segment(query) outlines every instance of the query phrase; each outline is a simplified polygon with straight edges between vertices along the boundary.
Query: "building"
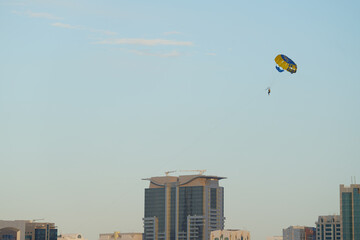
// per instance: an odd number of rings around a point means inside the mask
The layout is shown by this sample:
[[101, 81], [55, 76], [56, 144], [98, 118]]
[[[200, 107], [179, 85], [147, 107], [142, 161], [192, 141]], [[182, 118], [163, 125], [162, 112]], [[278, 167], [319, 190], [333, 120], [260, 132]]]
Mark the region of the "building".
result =
[[212, 231], [210, 236], [210, 240], [250, 240], [250, 232], [242, 230], [235, 230], [229, 229], [231, 230], [220, 230]]
[[317, 222], [315, 222], [316, 226], [316, 240], [340, 240], [341, 238], [340, 216], [338, 215], [330, 215], [326, 216], [319, 216]]
[[80, 233], [75, 233], [73, 234], [62, 234], [57, 237], [57, 240], [88, 240], [86, 239], [85, 239], [83, 235]]
[[219, 181], [225, 177], [210, 176], [206, 176], [201, 173], [197, 175], [172, 176], [154, 177], [145, 180], [150, 180], [150, 187], [145, 189], [145, 208], [143, 222], [144, 220], [144, 240], [209, 240], [211, 231], [224, 229], [224, 188], [219, 186]]
[[283, 236], [269, 236], [271, 237], [267, 237], [266, 240], [283, 240]]
[[345, 185], [340, 185], [340, 214], [341, 236], [341, 240], [360, 240], [360, 184], [352, 184], [348, 187], [344, 186]]
[[113, 232], [115, 233], [110, 233], [100, 234], [99, 236], [99, 240], [142, 240], [143, 238], [143, 233], [127, 233]]
[[23, 220], [7, 221], [0, 220], [0, 240], [57, 240], [57, 229], [54, 223], [42, 222], [44, 223], [27, 220]]
[[298, 226], [291, 226], [283, 230], [283, 240], [315, 240], [316, 238], [316, 230], [314, 227]]
[[304, 228], [305, 236], [305, 240], [316, 240], [316, 228], [312, 227], [306, 227]]

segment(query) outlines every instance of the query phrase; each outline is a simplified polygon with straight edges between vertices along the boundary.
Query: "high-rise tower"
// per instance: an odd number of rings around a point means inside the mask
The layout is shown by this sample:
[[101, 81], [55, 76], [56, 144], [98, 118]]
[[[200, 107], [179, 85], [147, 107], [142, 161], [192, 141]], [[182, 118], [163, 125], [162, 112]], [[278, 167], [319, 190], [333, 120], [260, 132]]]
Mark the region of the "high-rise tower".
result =
[[224, 179], [223, 177], [200, 175], [186, 175], [177, 177], [173, 176], [153, 177], [145, 180], [150, 180], [150, 187], [145, 189], [144, 233], [144, 240], [209, 240], [210, 232], [214, 230], [220, 230], [224, 228], [224, 188], [219, 186], [219, 180]]
[[360, 240], [360, 184], [351, 184], [349, 188], [343, 185], [340, 185], [340, 210], [341, 232], [341, 240]]

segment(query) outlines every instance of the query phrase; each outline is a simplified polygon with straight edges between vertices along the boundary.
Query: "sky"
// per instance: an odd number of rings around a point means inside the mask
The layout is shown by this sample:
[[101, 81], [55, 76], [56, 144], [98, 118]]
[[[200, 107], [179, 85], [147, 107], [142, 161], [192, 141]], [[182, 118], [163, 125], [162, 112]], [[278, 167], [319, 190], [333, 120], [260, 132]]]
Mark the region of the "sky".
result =
[[[350, 185], [352, 175], [360, 180], [360, 83], [359, 62], [360, 52], [360, 1], [213, 1], [111, 0], [105, 1], [77, 0], [0, 0], [0, 220], [39, 219], [56, 223], [60, 233], [82, 233], [90, 240], [97, 240], [100, 233], [143, 232], [144, 190], [150, 183], [141, 179], [156, 176], [163, 176], [165, 171], [206, 169], [205, 174], [226, 177], [221, 183], [225, 190], [225, 228], [249, 230], [253, 240], [265, 240], [267, 236], [282, 235], [282, 229], [292, 225], [314, 226], [319, 215], [339, 214], [339, 184]], [[297, 64], [298, 70], [295, 74], [276, 72], [274, 58], [279, 54], [285, 54]], [[266, 87], [271, 87], [271, 95], [267, 96]]]

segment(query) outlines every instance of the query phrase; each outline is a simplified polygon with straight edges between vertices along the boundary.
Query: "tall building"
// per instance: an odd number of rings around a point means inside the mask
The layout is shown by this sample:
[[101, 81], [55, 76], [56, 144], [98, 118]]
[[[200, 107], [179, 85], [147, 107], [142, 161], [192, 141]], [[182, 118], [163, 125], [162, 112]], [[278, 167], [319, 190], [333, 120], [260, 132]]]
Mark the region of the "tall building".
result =
[[345, 185], [340, 185], [340, 211], [341, 233], [341, 240], [360, 240], [360, 184], [352, 184], [348, 187], [344, 186]]
[[316, 229], [312, 227], [300, 226], [291, 226], [283, 230], [283, 240], [315, 240], [316, 234]]
[[209, 176], [199, 174], [197, 175], [172, 176], [154, 177], [143, 180], [150, 180], [150, 187], [145, 189], [145, 208], [143, 222], [144, 220], [144, 240], [209, 240], [211, 231], [224, 229], [224, 188], [219, 186], [219, 181], [225, 177]]
[[57, 229], [54, 223], [42, 222], [37, 222], [26, 220], [4, 221], [0, 220], [0, 240], [57, 240]]
[[328, 216], [320, 216], [319, 215], [318, 220], [315, 224], [316, 224], [316, 240], [340, 240], [341, 238], [341, 233], [340, 216], [338, 215], [330, 215]]

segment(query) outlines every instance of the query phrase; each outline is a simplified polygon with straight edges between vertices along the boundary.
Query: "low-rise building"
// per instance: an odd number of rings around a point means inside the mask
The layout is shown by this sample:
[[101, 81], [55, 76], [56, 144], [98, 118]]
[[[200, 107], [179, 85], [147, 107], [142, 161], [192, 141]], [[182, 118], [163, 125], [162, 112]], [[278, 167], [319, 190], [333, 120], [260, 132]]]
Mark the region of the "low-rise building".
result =
[[8, 221], [0, 220], [0, 240], [57, 240], [57, 229], [54, 223], [44, 222], [37, 222], [29, 220], [22, 220]]
[[100, 234], [99, 236], [99, 240], [142, 240], [143, 238], [143, 233], [127, 233], [113, 232], [115, 233], [110, 233]]
[[88, 240], [86, 239], [85, 239], [83, 235], [80, 233], [75, 233], [73, 234], [62, 234], [58, 236], [57, 240]]
[[283, 240], [315, 240], [316, 238], [316, 228], [312, 227], [300, 226], [291, 226], [283, 230]]
[[271, 237], [267, 237], [266, 240], [283, 240], [283, 236], [269, 236]]
[[221, 230], [211, 231], [210, 238], [210, 240], [250, 240], [250, 232], [248, 231], [232, 229], [228, 229], [230, 230]]

